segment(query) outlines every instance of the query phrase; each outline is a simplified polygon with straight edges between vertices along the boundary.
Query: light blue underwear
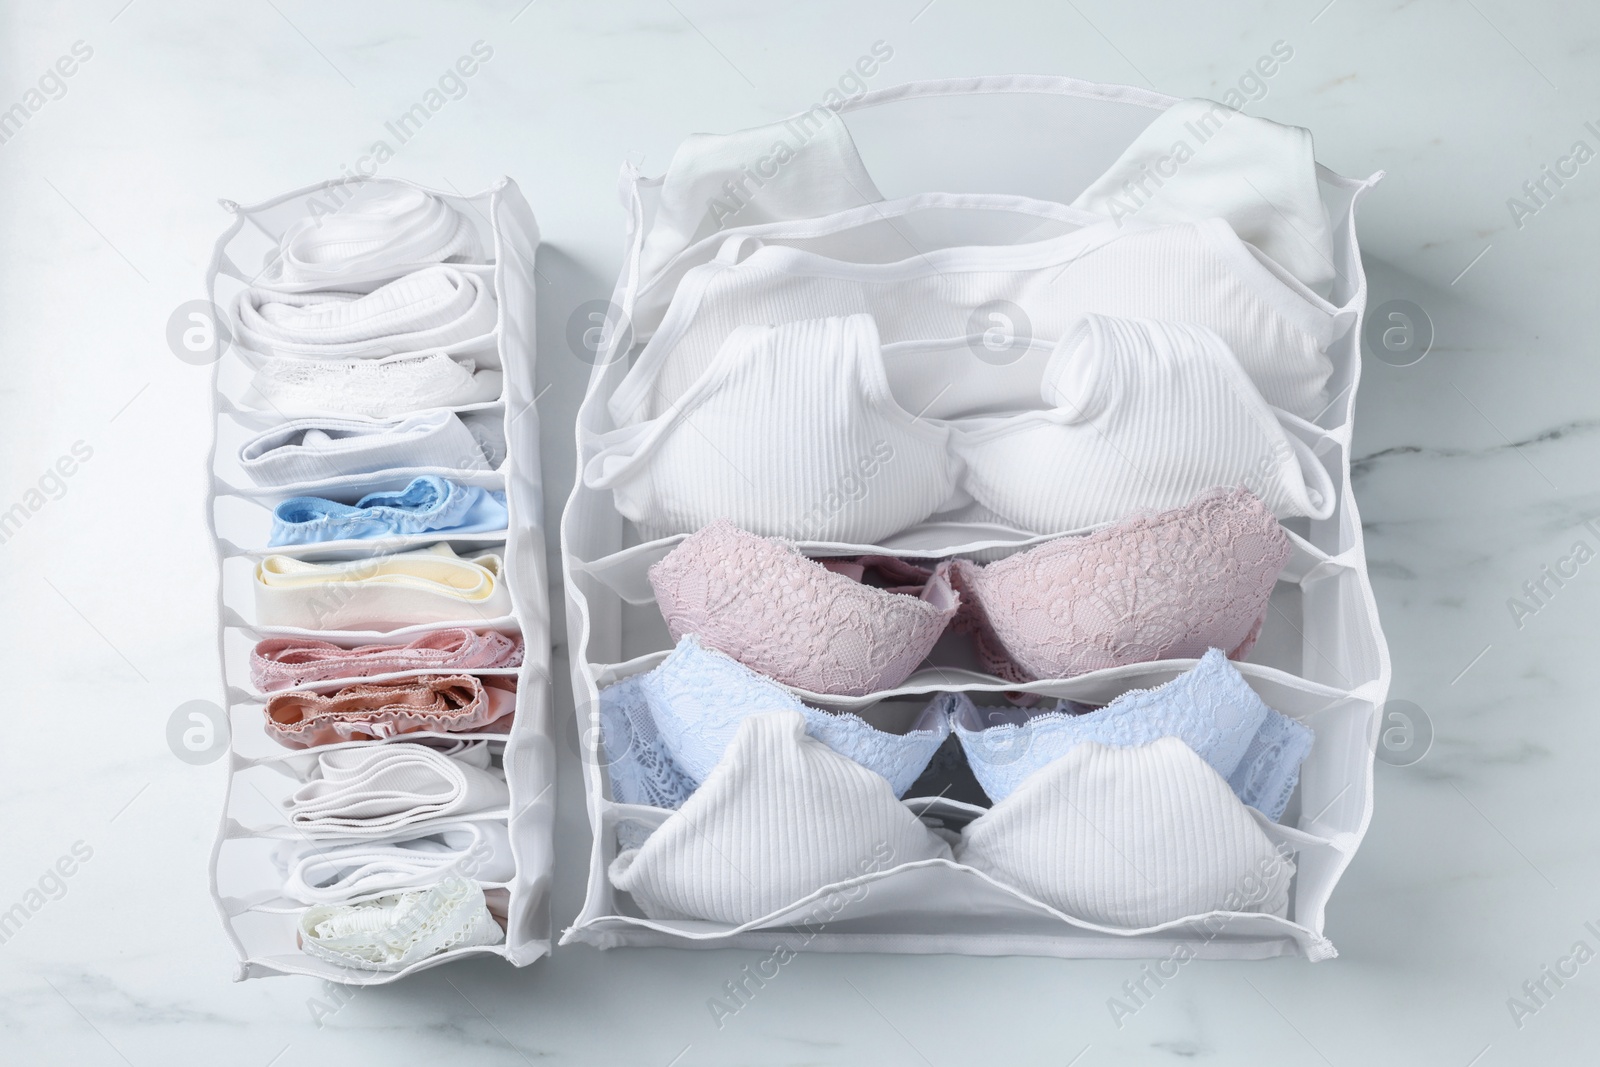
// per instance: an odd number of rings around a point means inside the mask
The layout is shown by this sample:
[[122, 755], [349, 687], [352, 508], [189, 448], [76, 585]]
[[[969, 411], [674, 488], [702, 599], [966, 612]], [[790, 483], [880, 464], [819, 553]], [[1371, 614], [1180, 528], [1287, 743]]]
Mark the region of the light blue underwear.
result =
[[400, 492], [377, 492], [366, 495], [353, 506], [318, 497], [293, 497], [276, 505], [269, 547], [352, 539], [369, 539], [389, 536], [438, 532], [473, 533], [506, 530], [508, 517], [504, 492], [459, 484], [437, 476], [419, 476]]

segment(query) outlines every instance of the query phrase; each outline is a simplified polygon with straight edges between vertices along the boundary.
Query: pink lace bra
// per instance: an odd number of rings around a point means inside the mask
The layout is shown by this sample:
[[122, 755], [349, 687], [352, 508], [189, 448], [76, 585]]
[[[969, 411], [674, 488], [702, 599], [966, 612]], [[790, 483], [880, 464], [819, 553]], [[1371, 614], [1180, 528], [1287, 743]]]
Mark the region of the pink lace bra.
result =
[[1259, 634], [1273, 587], [1290, 554], [1289, 541], [1269, 509], [1245, 489], [1210, 490], [1182, 508], [1129, 519], [1085, 536], [1063, 537], [985, 567], [959, 558], [929, 569], [885, 556], [813, 562], [785, 541], [759, 537], [720, 519], [700, 529], [650, 569], [649, 579], [674, 642], [687, 635], [784, 684], [821, 694], [862, 695], [895, 687], [912, 673], [948, 627], [971, 634], [985, 668], [1008, 682], [1070, 677], [1099, 669], [1170, 658], [1197, 658], [1215, 646], [1236, 660], [1247, 654]]

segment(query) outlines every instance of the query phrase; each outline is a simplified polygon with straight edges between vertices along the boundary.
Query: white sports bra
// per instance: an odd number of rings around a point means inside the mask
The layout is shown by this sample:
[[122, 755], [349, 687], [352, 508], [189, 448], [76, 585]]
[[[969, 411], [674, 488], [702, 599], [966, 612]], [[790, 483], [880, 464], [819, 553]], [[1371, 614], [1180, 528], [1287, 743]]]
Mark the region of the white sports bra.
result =
[[[1025, 372], [999, 376], [968, 353], [963, 336], [935, 344], [883, 346], [871, 314], [734, 328], [706, 371], [664, 416], [589, 438], [598, 451], [584, 468], [587, 486], [613, 489], [618, 510], [650, 537], [691, 532], [721, 517], [762, 536], [874, 544], [937, 514], [945, 521], [995, 521], [1036, 533], [1063, 533], [1149, 509], [1175, 508], [1211, 486], [1246, 485], [1280, 517], [1330, 514], [1336, 500], [1330, 476], [1302, 439], [1285, 429], [1216, 334], [1194, 324], [1086, 316], [1064, 326], [1063, 340], [1018, 362]], [[949, 391], [1005, 414], [932, 418], [929, 382], [956, 383]], [[966, 363], [978, 368], [970, 384], [949, 371]]]
[[[865, 312], [874, 316], [885, 344], [967, 337], [981, 331], [992, 308], [1015, 320], [1015, 332], [1048, 345], [1059, 339], [1067, 325], [1085, 313], [1193, 322], [1218, 333], [1268, 402], [1307, 419], [1324, 410], [1331, 364], [1324, 350], [1355, 320], [1271, 268], [1220, 219], [1165, 225], [1105, 221], [1044, 241], [1004, 247], [971, 246], [937, 249], [887, 263], [850, 263], [794, 248], [766, 245], [743, 234], [727, 237], [715, 260], [685, 272], [663, 320], [609, 400], [609, 412], [618, 426], [655, 418], [688, 394], [736, 327]], [[971, 355], [968, 368], [1027, 378], [1039, 364], [1000, 366]], [[964, 415], [961, 390], [950, 389], [931, 417]]]

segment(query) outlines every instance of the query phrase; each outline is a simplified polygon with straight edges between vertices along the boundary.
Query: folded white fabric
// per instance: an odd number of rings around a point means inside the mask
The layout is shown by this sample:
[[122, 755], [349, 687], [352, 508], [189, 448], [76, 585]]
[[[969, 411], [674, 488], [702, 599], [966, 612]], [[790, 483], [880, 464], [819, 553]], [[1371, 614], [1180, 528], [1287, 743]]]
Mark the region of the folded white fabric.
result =
[[1109, 216], [1119, 222], [1130, 217], [1153, 223], [1196, 221], [1207, 218], [1222, 218], [1244, 239], [1277, 262], [1315, 292], [1325, 296], [1335, 275], [1330, 222], [1318, 186], [1311, 132], [1248, 115], [1208, 99], [1181, 100], [1155, 118], [1110, 168], [1074, 201], [1073, 206]]
[[254, 287], [241, 291], [234, 308], [237, 339], [246, 348], [269, 355], [329, 359], [373, 357], [438, 350], [487, 336], [497, 327], [498, 307], [490, 279], [446, 264], [417, 270], [366, 294], [336, 291], [289, 293]]
[[762, 918], [826, 886], [899, 864], [951, 856], [949, 847], [900, 803], [884, 778], [805, 734], [805, 719], [795, 711], [753, 715], [744, 721], [722, 760], [698, 790], [638, 848], [620, 852], [608, 870], [613, 885], [629, 894], [651, 919], [700, 919], [739, 924]]
[[359, 277], [398, 276], [419, 266], [451, 260], [477, 259], [482, 255], [475, 231], [467, 218], [436, 196], [413, 187], [392, 182], [367, 182], [349, 201], [333, 212], [315, 213], [289, 227], [280, 238], [279, 254], [263, 276], [269, 286], [276, 282], [296, 284], [330, 284]]
[[454, 621], [483, 621], [510, 616], [513, 607], [498, 554], [488, 552], [467, 558], [457, 556], [447, 543], [442, 542], [420, 550], [370, 558], [319, 563], [281, 555], [266, 556], [257, 564], [254, 583], [258, 625], [322, 630], [388, 630], [419, 623]]
[[314, 906], [301, 914], [297, 923], [301, 948], [306, 954], [329, 962], [369, 970], [396, 971], [446, 950], [500, 944], [506, 935], [487, 907], [482, 888], [475, 882], [454, 876], [430, 888], [398, 894], [352, 905]]
[[515, 874], [506, 823], [497, 819], [432, 823], [417, 830], [377, 840], [339, 842], [295, 840], [283, 842], [278, 857], [285, 874], [284, 896], [309, 904], [343, 904], [360, 897], [426, 887], [454, 875], [489, 883], [508, 882]]
[[1279, 853], [1221, 777], [1179, 739], [1168, 737], [1140, 747], [1124, 748], [1085, 743], [1028, 777], [1016, 791], [966, 827], [956, 850], [956, 860], [1071, 916], [1107, 926], [1141, 928], [1218, 910], [1285, 914], [1294, 863]]
[[462, 816], [507, 806], [509, 795], [505, 781], [490, 768], [487, 742], [464, 747], [458, 756], [447, 756], [425, 745], [404, 742], [336, 749], [319, 753], [312, 777], [285, 801], [291, 824], [309, 836], [385, 837], [428, 820]]
[[326, 416], [294, 419], [253, 436], [240, 446], [239, 463], [258, 485], [275, 486], [399, 468], [441, 468], [461, 470], [486, 470], [492, 468], [478, 439], [454, 412], [433, 409], [386, 421]]
[[256, 406], [283, 412], [336, 412], [378, 418], [395, 416], [428, 408], [457, 406], [495, 400], [501, 391], [502, 375], [498, 370], [477, 370], [471, 359], [460, 359], [438, 352], [362, 359], [321, 361], [301, 358], [267, 358], [257, 371], [252, 384], [263, 403]]

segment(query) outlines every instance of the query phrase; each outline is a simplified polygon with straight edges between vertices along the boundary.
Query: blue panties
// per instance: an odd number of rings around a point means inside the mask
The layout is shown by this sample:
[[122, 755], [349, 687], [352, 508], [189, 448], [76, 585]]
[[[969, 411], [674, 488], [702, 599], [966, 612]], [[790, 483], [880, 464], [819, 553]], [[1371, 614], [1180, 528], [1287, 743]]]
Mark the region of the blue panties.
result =
[[498, 531], [508, 528], [508, 515], [503, 492], [459, 484], [437, 476], [418, 476], [404, 490], [369, 493], [352, 506], [319, 497], [296, 497], [284, 500], [275, 507], [270, 547], [351, 539], [368, 539], [399, 535], [440, 532], [471, 533]]

